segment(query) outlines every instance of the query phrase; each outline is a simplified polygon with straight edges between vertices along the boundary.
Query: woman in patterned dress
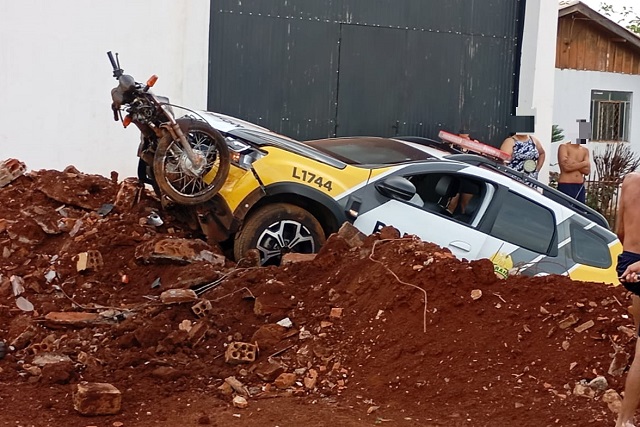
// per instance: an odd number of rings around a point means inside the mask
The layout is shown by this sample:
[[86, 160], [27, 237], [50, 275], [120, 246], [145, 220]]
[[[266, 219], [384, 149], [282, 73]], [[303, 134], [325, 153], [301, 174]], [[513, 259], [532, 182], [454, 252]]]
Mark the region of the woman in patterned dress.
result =
[[500, 148], [503, 151], [511, 155], [512, 159], [508, 166], [517, 171], [524, 173], [530, 177], [536, 179], [538, 178], [538, 174], [544, 163], [545, 157], [545, 152], [539, 140], [532, 136], [525, 134], [514, 134], [504, 140]]

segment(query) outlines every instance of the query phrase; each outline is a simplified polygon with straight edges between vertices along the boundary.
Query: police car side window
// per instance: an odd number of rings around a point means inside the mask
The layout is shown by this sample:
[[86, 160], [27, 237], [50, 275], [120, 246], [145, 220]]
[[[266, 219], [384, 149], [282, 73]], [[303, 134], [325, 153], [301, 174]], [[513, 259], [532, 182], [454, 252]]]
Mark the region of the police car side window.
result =
[[590, 230], [586, 230], [577, 223], [571, 223], [570, 227], [571, 245], [572, 258], [577, 262], [581, 264], [603, 268], [609, 268], [612, 264], [611, 256], [607, 242], [602, 238]]
[[549, 253], [555, 234], [555, 218], [551, 210], [509, 191], [504, 200], [491, 229], [490, 234], [495, 237], [523, 248], [543, 254]]

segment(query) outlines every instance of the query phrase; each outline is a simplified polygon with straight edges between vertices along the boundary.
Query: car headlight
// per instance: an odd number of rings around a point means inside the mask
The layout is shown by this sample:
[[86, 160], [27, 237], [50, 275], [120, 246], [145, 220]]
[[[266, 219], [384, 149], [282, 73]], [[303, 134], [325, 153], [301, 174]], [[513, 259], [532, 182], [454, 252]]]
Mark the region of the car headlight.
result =
[[234, 165], [246, 170], [250, 169], [253, 162], [265, 156], [265, 154], [249, 145], [232, 137], [227, 136], [225, 139], [230, 151], [230, 162]]

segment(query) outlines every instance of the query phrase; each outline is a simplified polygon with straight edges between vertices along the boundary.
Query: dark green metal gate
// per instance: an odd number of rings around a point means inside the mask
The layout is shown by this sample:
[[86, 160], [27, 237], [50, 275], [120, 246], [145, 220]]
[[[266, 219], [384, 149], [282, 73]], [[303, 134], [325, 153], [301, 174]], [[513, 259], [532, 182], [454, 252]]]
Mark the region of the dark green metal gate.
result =
[[523, 0], [335, 0], [211, 0], [210, 62], [208, 108], [253, 122], [298, 139], [308, 139], [332, 136], [367, 135], [383, 136], [408, 135], [435, 137], [440, 129], [456, 132], [462, 128], [469, 130], [474, 138], [498, 145], [508, 133], [509, 118], [514, 112], [524, 6]]

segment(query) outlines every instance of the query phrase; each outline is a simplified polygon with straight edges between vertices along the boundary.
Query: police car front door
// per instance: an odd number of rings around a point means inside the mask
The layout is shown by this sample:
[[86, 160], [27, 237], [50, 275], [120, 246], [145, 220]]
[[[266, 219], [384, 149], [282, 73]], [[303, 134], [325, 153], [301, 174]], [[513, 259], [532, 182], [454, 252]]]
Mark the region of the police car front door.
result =
[[415, 235], [425, 241], [431, 242], [448, 249], [459, 259], [465, 258], [470, 260], [478, 258], [488, 236], [467, 225], [452, 219], [426, 210], [412, 203], [391, 199], [379, 206], [359, 215], [353, 224], [365, 234], [371, 234], [386, 226], [392, 226], [399, 230], [401, 235], [405, 233]]

